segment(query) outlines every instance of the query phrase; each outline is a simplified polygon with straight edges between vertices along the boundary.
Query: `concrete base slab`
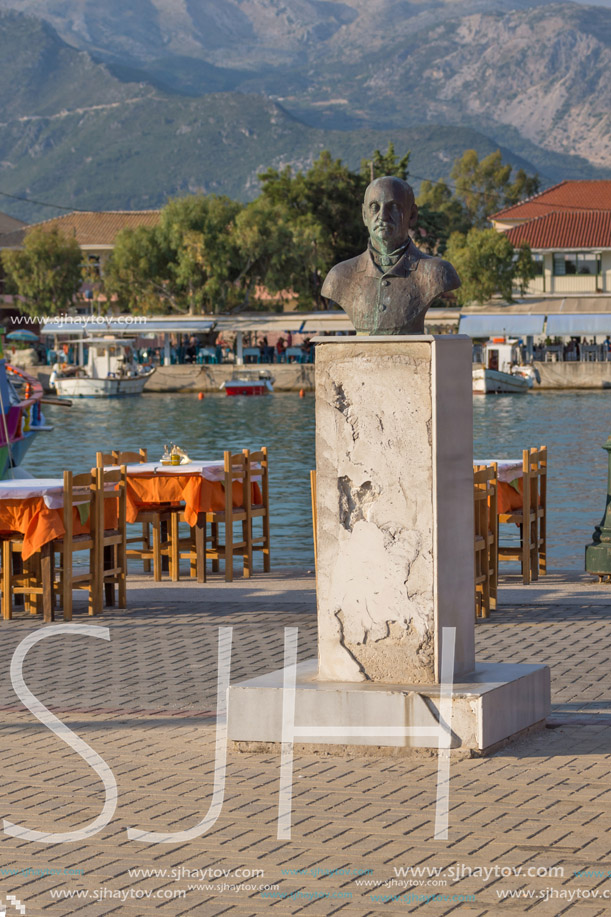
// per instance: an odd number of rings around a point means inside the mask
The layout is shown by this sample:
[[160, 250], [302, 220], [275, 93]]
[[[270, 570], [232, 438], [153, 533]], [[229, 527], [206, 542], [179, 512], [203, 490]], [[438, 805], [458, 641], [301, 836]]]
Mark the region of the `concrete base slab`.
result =
[[[303, 727], [322, 730], [307, 737], [307, 745], [328, 749], [349, 746], [392, 749], [437, 749], [439, 744], [439, 710], [442, 685], [383, 685], [372, 683], [344, 683], [319, 681], [317, 660], [310, 660], [298, 665], [295, 695], [294, 742], [299, 746], [306, 741], [300, 731]], [[451, 749], [483, 755], [493, 750], [507, 740], [544, 721], [550, 712], [550, 669], [544, 665], [478, 663], [468, 679], [454, 684], [452, 694]], [[230, 687], [228, 707], [228, 737], [231, 742], [247, 743], [250, 750], [282, 741], [283, 693], [283, 669]], [[430, 734], [406, 735], [400, 734], [406, 727]]]

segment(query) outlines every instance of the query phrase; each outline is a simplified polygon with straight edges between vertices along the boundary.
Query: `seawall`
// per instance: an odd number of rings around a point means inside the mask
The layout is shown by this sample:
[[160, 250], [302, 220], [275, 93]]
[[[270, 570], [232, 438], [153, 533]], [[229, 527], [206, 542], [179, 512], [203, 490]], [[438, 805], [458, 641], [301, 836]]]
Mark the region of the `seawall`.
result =
[[[222, 382], [232, 377], [235, 367], [231, 365], [173, 365], [160, 367], [146, 384], [145, 392], [208, 393], [217, 392]], [[611, 389], [611, 361], [605, 362], [575, 362], [535, 363], [541, 378], [541, 384], [536, 383], [532, 391], [574, 389]], [[270, 366], [261, 365], [260, 369], [269, 369], [275, 380], [273, 389], [280, 391], [314, 391], [314, 364], [274, 364]], [[46, 391], [51, 368], [30, 367], [29, 371], [37, 374]]]

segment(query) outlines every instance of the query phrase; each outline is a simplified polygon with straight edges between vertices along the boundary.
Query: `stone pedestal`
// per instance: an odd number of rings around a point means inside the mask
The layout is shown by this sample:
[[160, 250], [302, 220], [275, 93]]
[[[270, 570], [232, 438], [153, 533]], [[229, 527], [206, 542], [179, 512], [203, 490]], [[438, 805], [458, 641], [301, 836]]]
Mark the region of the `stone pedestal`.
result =
[[417, 337], [362, 337], [322, 339], [316, 350], [316, 382], [318, 545], [317, 593], [319, 638], [319, 676], [325, 680], [380, 682], [390, 684], [438, 684], [442, 627], [456, 627], [456, 677], [474, 670], [473, 596], [474, 592], [471, 341], [465, 337]]
[[[318, 660], [296, 666], [285, 660], [286, 669], [229, 689], [229, 738], [250, 747], [306, 739], [310, 746], [443, 747], [439, 723], [459, 751], [482, 753], [545, 719], [551, 705], [548, 667], [476, 663], [474, 653], [474, 569], [472, 385], [471, 341], [464, 336], [323, 337], [316, 342], [316, 375], [318, 562], [317, 572]], [[452, 651], [449, 668], [444, 660], [444, 634]], [[450, 719], [443, 701], [452, 692]]]

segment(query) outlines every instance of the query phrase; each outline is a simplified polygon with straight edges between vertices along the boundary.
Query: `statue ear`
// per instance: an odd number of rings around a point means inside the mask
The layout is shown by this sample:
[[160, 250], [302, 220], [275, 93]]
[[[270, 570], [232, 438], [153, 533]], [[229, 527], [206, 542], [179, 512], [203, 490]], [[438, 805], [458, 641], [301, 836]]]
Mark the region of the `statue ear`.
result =
[[409, 225], [410, 230], [416, 227], [418, 219], [418, 206], [414, 203], [411, 213]]
[[363, 202], [362, 207], [362, 217], [364, 225], [367, 226], [366, 212], [365, 208], [365, 204]]

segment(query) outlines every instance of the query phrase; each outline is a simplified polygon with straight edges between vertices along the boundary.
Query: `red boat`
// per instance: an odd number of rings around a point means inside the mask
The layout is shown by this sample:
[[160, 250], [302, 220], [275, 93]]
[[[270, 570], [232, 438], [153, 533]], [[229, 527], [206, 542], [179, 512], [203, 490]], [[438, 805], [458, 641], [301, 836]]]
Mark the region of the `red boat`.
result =
[[220, 388], [225, 390], [226, 395], [231, 396], [244, 395], [242, 396], [263, 395], [268, 394], [273, 392], [273, 379], [269, 373], [262, 371], [255, 376], [244, 373], [235, 374], [234, 378], [225, 381], [221, 384]]

